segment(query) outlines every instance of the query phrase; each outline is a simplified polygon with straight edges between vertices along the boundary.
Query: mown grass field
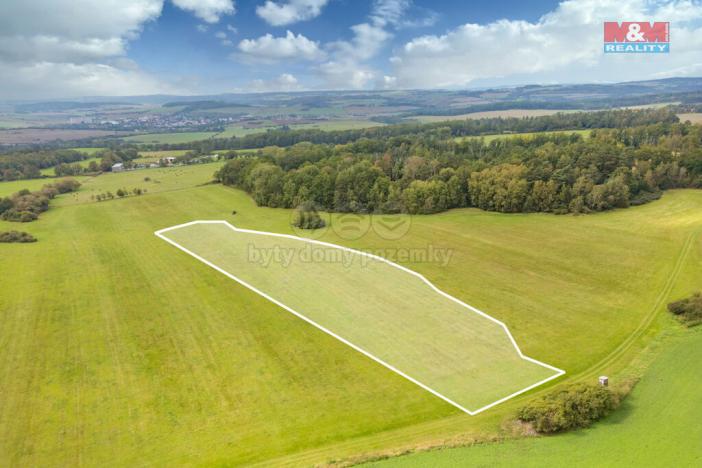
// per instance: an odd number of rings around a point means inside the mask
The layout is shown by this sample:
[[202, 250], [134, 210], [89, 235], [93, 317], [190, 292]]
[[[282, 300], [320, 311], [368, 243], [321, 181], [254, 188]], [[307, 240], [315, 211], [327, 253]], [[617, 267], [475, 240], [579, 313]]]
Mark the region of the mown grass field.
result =
[[454, 402], [469, 412], [477, 412], [511, 395], [559, 375], [558, 370], [522, 358], [501, 325], [439, 294], [420, 278], [389, 264], [353, 251], [292, 239], [239, 231], [224, 223], [198, 223], [172, 229], [159, 234], [289, 307], [309, 319]]
[[[58, 197], [36, 223], [18, 225], [0, 221], [0, 230], [22, 229], [40, 239], [30, 245], [0, 244], [0, 310], [2, 314], [0, 368], [0, 458], [10, 465], [135, 465], [282, 463], [305, 465], [449, 440], [487, 440], [505, 435], [504, 423], [525, 400], [550, 389], [538, 390], [473, 417], [468, 416], [213, 270], [185, 255], [174, 254], [174, 248], [153, 235], [153, 231], [197, 219], [225, 219], [240, 227], [292, 234], [289, 210], [260, 208], [243, 192], [207, 183], [218, 164], [105, 174], [86, 180], [79, 193]], [[467, 209], [413, 218], [411, 232], [399, 241], [385, 240], [372, 233], [351, 242], [329, 230], [322, 240], [361, 249], [444, 248], [454, 251], [450, 264], [405, 263], [447, 292], [506, 322], [525, 354], [568, 370], [566, 381], [620, 375], [631, 360], [661, 329], [676, 326], [664, 311], [667, 300], [688, 295], [702, 284], [702, 191], [671, 191], [659, 201], [640, 207], [589, 216], [506, 215]], [[91, 200], [92, 193], [140, 186], [148, 189], [147, 195], [97, 203]], [[40, 181], [0, 183], [0, 193], [10, 193]], [[145, 175], [159, 182], [145, 183]]]
[[702, 124], [702, 113], [681, 113], [683, 114], [678, 114], [678, 116], [681, 122], [689, 121], [694, 124]]
[[500, 444], [487, 444], [470, 447], [422, 453], [366, 465], [387, 468], [393, 467], [518, 466], [524, 467], [599, 466], [619, 467], [624, 466], [701, 466], [702, 460], [702, 426], [698, 423], [702, 415], [702, 394], [698, 391], [702, 386], [702, 328], [678, 335], [666, 345], [620, 410], [590, 429], [552, 437], [516, 440]]

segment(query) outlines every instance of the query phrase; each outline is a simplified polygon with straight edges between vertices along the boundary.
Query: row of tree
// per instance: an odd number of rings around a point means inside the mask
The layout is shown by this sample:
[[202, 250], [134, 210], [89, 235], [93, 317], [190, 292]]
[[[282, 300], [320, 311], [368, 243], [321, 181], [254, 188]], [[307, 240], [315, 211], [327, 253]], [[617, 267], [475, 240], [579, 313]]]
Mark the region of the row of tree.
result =
[[[91, 155], [79, 151], [60, 149], [35, 151], [29, 150], [0, 154], [0, 181], [7, 181], [38, 178], [42, 177], [41, 170], [53, 167], [57, 177], [74, 176], [86, 173], [108, 172], [114, 164], [122, 162], [127, 163], [139, 157], [138, 150], [133, 147], [121, 147], [117, 148], [105, 149]], [[79, 163], [89, 158], [95, 158], [86, 166]]]
[[702, 136], [700, 127], [684, 124], [657, 124], [621, 130], [599, 130], [587, 139], [577, 134], [554, 134], [535, 137], [513, 137], [498, 139], [486, 144], [479, 140], [456, 142], [452, 140], [434, 140], [421, 135], [383, 139], [366, 139], [345, 145], [318, 145], [304, 142], [288, 148], [266, 147], [253, 156], [242, 156], [231, 160], [215, 175], [224, 184], [239, 187], [250, 193], [259, 205], [292, 208], [309, 201], [326, 210], [345, 212], [384, 212], [433, 213], [456, 207], [473, 207], [502, 212], [553, 212], [557, 213], [599, 211], [643, 203], [659, 197], [662, 190], [678, 187], [702, 187]]

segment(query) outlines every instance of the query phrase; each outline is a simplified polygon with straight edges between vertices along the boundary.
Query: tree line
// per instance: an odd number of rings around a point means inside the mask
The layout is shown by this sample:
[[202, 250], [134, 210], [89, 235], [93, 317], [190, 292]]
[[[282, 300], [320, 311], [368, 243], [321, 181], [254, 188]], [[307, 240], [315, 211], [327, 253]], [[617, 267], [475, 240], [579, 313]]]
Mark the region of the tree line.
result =
[[405, 136], [420, 135], [425, 138], [445, 140], [452, 137], [488, 135], [492, 134], [538, 132], [561, 130], [577, 130], [599, 128], [621, 128], [658, 123], [676, 123], [678, 119], [674, 112], [668, 109], [644, 109], [642, 110], [611, 110], [592, 112], [561, 113], [549, 116], [518, 118], [496, 118], [457, 120], [425, 124], [417, 123], [408, 123], [361, 129], [330, 131], [315, 129], [286, 130], [280, 129], [239, 137], [225, 138], [213, 138], [195, 142], [175, 144], [159, 144], [143, 145], [144, 150], [192, 150], [200, 154], [207, 154], [215, 151], [260, 148], [271, 146], [288, 147], [303, 142], [319, 144], [346, 144], [363, 139], [384, 139]]
[[[79, 151], [62, 149], [26, 150], [0, 154], [0, 181], [8, 181], [39, 178], [43, 177], [40, 170], [54, 167], [56, 176], [60, 177], [69, 176], [75, 176], [86, 173], [108, 172], [114, 164], [122, 162], [126, 163], [139, 157], [138, 150], [133, 147], [120, 147], [118, 148], [110, 148], [99, 151], [91, 155]], [[99, 158], [99, 160], [94, 160], [84, 167], [80, 162], [91, 158]]]
[[244, 189], [262, 206], [294, 208], [306, 202], [312, 202], [322, 209], [340, 212], [433, 213], [459, 207], [476, 207], [490, 211], [517, 212], [585, 213], [640, 204], [658, 198], [662, 190], [679, 187], [702, 187], [702, 128], [688, 124], [659, 123], [629, 128], [597, 130], [588, 138], [575, 134], [547, 134], [528, 137], [511, 137], [496, 139], [487, 144], [480, 138], [457, 142], [452, 139], [434, 139], [425, 135], [411, 135], [391, 138], [363, 139], [344, 145], [300, 143], [287, 148], [267, 147], [250, 156], [236, 157], [223, 166], [214, 177], [222, 183]]

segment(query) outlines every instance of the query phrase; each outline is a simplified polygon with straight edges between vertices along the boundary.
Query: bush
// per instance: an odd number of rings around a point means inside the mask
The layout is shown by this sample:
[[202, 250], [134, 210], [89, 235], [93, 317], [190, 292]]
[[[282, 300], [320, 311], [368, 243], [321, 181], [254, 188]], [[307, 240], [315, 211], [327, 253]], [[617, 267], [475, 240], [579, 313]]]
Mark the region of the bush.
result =
[[9, 231], [7, 232], [0, 232], [0, 243], [30, 243], [35, 242], [38, 240], [31, 235], [25, 232], [13, 231]]
[[622, 397], [608, 388], [599, 385], [577, 384], [548, 395], [539, 400], [519, 409], [518, 417], [521, 421], [531, 423], [536, 431], [542, 433], [552, 433], [587, 427], [608, 414], [619, 406]]
[[326, 225], [325, 221], [321, 218], [313, 203], [309, 202], [304, 203], [295, 210], [293, 225], [301, 229], [307, 229], [311, 230], [318, 229], [325, 227]]
[[66, 178], [68, 179], [63, 179], [53, 184], [53, 187], [61, 194], [67, 193], [75, 191], [80, 187], [80, 183], [74, 179]]
[[49, 184], [42, 187], [41, 191], [31, 192], [26, 189], [21, 190], [10, 197], [0, 199], [0, 219], [13, 222], [30, 222], [38, 219], [39, 214], [49, 209], [49, 203], [56, 195], [71, 192], [76, 190], [80, 187], [80, 183], [72, 179], [63, 179], [53, 184]]
[[691, 297], [668, 304], [668, 310], [679, 318], [684, 323], [689, 326], [694, 326], [702, 323], [702, 293], [698, 292]]

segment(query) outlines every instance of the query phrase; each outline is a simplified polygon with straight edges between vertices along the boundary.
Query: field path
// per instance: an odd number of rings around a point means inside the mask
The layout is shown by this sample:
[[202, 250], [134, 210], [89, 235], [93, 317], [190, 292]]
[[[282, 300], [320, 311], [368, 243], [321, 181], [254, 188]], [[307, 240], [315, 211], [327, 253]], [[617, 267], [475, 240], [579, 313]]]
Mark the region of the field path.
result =
[[659, 311], [669, 296], [674, 285], [679, 276], [692, 247], [694, 239], [697, 239], [702, 231], [696, 230], [689, 234], [685, 240], [676, 259], [674, 266], [664, 286], [656, 298], [654, 304], [635, 330], [607, 356], [579, 374], [574, 377], [579, 378], [591, 377], [600, 373], [602, 369], [611, 364], [621, 357], [646, 331], [650, 327], [657, 316]]

